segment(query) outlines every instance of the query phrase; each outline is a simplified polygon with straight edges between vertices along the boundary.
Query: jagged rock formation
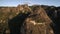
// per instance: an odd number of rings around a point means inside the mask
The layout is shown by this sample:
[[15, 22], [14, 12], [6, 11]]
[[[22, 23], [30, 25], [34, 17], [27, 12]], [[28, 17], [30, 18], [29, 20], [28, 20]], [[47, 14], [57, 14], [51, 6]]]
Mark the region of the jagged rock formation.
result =
[[[12, 23], [15, 24], [19, 22], [17, 21], [15, 23], [13, 23], [14, 20], [13, 18], [16, 17], [17, 18], [17, 16], [20, 14], [21, 15], [20, 13], [24, 14], [25, 17], [25, 14], [27, 14], [29, 12], [31, 13], [26, 17], [26, 19], [23, 17], [25, 19], [24, 22], [20, 22], [20, 23], [23, 23], [23, 25], [21, 25], [24, 28], [20, 30], [26, 31], [23, 34], [57, 34], [60, 33], [59, 31], [60, 31], [60, 27], [56, 27], [60, 25], [60, 16], [59, 15], [60, 15], [60, 7], [54, 7], [54, 6], [44, 6], [44, 5], [41, 5], [41, 6], [40, 5], [28, 6], [28, 5], [18, 5], [17, 7], [0, 7], [0, 23], [5, 23], [5, 27], [7, 23], [9, 20], [12, 20]], [[14, 27], [16, 26], [10, 25]], [[10, 19], [8, 20], [8, 19]], [[20, 20], [21, 21], [21, 19]], [[13, 20], [12, 19], [13, 19]], [[18, 19], [17, 19], [18, 20]], [[8, 25], [7, 25], [8, 26]], [[17, 26], [17, 25], [16, 25]], [[22, 32], [22, 31], [21, 31]], [[43, 31], [43, 32], [42, 32]], [[53, 32], [54, 31], [54, 32]]]

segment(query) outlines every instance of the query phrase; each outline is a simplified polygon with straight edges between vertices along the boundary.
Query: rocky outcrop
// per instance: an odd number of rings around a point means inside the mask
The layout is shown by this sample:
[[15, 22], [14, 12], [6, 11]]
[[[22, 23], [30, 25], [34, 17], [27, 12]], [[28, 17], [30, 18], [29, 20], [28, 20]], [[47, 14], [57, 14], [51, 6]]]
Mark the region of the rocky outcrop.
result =
[[[25, 20], [24, 20], [24, 22], [22, 22], [23, 23], [23, 25], [21, 25], [23, 28], [21, 30], [22, 33], [24, 34], [54, 34], [54, 33], [56, 34], [56, 33], [59, 33], [58, 31], [59, 31], [60, 27], [56, 27], [60, 25], [60, 7], [54, 7], [54, 6], [44, 6], [44, 5], [41, 5], [41, 6], [40, 5], [28, 6], [28, 5], [18, 5], [17, 7], [0, 7], [0, 16], [2, 16], [0, 17], [0, 23], [4, 22], [7, 23], [9, 20], [12, 20], [11, 23], [15, 24], [15, 23], [18, 23], [18, 21], [17, 21], [13, 23], [13, 22], [15, 19], [13, 19], [15, 17], [17, 18], [17, 17], [20, 14], [22, 16], [21, 14], [25, 14], [23, 15], [24, 17], [23, 17]], [[26, 19], [24, 18], [26, 16], [26, 14], [31, 13], [26, 17]], [[16, 26], [10, 25], [14, 27]], [[10, 19], [8, 20], [8, 18]], [[5, 22], [4, 20], [6, 20]], [[20, 21], [21, 21], [21, 18]], [[57, 28], [55, 29], [55, 28]], [[22, 30], [24, 30], [22, 31]], [[23, 32], [24, 31], [24, 33]], [[12, 19], [13, 19], [13, 20]], [[20, 22], [21, 23], [21, 22]], [[5, 24], [6, 25], [6, 24]], [[54, 32], [53, 32], [54, 31]]]
[[[31, 15], [29, 15], [29, 17], [27, 19], [24, 26], [25, 26], [25, 30], [28, 30], [26, 31], [26, 34], [47, 34], [48, 33], [48, 34], [54, 34], [52, 29], [50, 25], [52, 23], [52, 20], [48, 16], [43, 8], [39, 6], [36, 6], [33, 8], [34, 9], [33, 12], [31, 13]], [[49, 31], [47, 32], [47, 31]], [[35, 28], [36, 28], [36, 29]], [[35, 29], [35, 30], [34, 29]], [[43, 32], [42, 32], [43, 31]], [[52, 31], [52, 32], [51, 31]]]

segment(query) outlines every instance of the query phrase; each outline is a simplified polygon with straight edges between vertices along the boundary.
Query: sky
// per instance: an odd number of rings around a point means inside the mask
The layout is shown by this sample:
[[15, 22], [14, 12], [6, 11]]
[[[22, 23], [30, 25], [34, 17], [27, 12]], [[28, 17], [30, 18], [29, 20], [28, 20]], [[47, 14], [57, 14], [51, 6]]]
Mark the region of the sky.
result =
[[48, 5], [52, 6], [50, 5], [56, 6], [60, 6], [60, 0], [0, 0], [0, 6], [17, 6], [19, 4], [23, 4], [34, 5], [34, 4], [41, 5]]

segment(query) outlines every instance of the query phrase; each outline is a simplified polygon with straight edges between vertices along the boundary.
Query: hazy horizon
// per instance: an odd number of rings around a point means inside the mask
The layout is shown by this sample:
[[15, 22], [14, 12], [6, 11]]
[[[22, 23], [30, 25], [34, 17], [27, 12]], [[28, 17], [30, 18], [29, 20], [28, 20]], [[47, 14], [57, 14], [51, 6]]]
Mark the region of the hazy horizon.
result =
[[33, 5], [37, 5], [35, 4], [40, 5], [44, 5], [55, 6], [60, 6], [60, 0], [0, 0], [0, 6], [17, 6], [19, 4], [24, 4]]

